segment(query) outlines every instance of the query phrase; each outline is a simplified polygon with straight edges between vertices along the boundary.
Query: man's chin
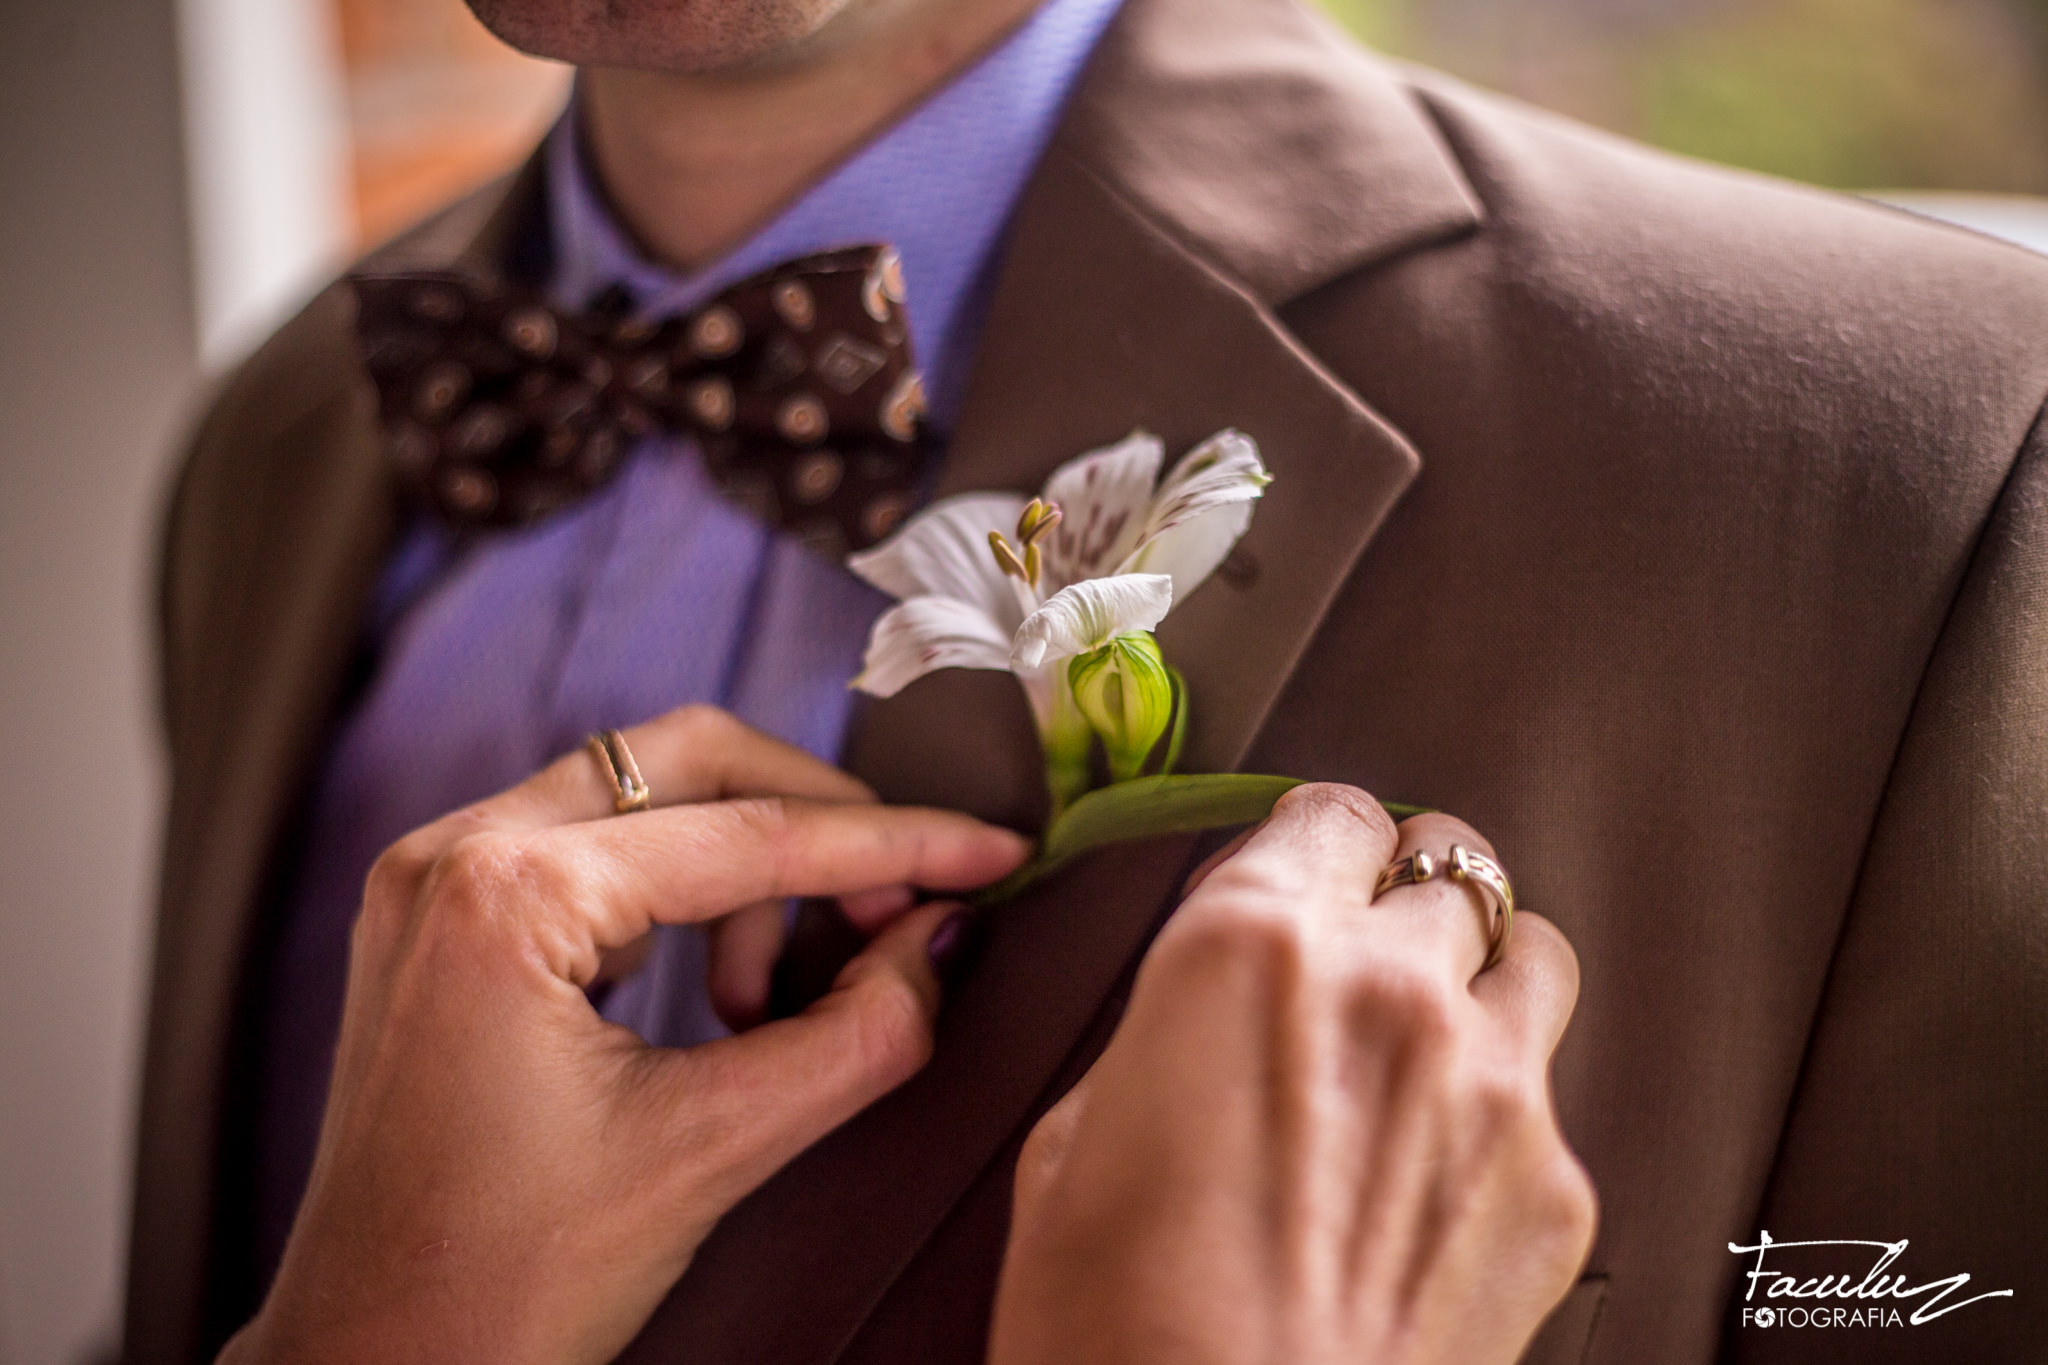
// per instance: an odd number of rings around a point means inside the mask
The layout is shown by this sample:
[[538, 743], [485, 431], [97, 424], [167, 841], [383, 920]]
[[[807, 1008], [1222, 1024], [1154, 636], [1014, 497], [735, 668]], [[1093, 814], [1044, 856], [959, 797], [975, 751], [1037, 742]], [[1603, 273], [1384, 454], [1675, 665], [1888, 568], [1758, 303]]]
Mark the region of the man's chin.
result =
[[777, 65], [803, 53], [842, 12], [873, 0], [466, 0], [479, 20], [506, 44], [534, 56], [586, 67], [625, 67], [696, 75]]

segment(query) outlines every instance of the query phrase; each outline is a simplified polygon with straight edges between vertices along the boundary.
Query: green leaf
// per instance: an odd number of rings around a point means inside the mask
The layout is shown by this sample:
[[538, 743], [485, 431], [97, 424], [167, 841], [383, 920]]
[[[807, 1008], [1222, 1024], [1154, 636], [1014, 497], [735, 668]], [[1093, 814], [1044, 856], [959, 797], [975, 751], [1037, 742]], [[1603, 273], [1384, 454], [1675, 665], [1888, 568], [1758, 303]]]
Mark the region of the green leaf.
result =
[[1280, 796], [1300, 782], [1294, 778], [1243, 773], [1145, 777], [1103, 787], [1079, 799], [1048, 829], [1040, 857], [1061, 863], [1102, 845], [1135, 839], [1248, 823], [1264, 819]]
[[1079, 798], [1050, 823], [1038, 855], [1018, 871], [976, 894], [971, 902], [978, 907], [1004, 902], [1082, 853], [1116, 842], [1255, 822], [1264, 819], [1280, 796], [1300, 782], [1294, 778], [1238, 774], [1141, 777], [1094, 790]]
[[[1038, 856], [1010, 876], [976, 894], [971, 901], [977, 908], [1000, 904], [1081, 854], [1106, 845], [1143, 838], [1254, 823], [1265, 818], [1281, 795], [1301, 783], [1296, 778], [1248, 774], [1209, 774], [1143, 777], [1100, 788], [1079, 798], [1050, 824]], [[1384, 808], [1397, 819], [1424, 812], [1424, 808], [1383, 801]]]

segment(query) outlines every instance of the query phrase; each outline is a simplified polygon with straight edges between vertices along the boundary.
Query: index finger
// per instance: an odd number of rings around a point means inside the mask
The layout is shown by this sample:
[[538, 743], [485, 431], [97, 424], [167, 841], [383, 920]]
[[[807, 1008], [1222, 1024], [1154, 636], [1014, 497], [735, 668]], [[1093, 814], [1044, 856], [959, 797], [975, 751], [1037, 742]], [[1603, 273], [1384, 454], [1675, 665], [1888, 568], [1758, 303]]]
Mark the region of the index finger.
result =
[[[720, 709], [706, 705], [686, 705], [621, 733], [659, 807], [738, 797], [785, 794], [820, 801], [866, 803], [875, 801], [875, 793], [860, 780], [806, 752], [755, 729]], [[464, 837], [498, 831], [523, 830], [613, 817], [615, 796], [602, 761], [581, 746], [511, 788], [449, 814], [415, 831], [405, 842], [427, 863]]]
[[628, 819], [552, 827], [520, 837], [521, 855], [555, 874], [601, 949], [633, 941], [654, 924], [698, 923], [757, 902], [795, 896], [831, 896], [904, 885], [939, 891], [966, 890], [991, 883], [1021, 865], [1031, 848], [1021, 836], [952, 811], [810, 802], [776, 797], [711, 803], [649, 811]]
[[1207, 891], [1250, 881], [1267, 890], [1296, 894], [1305, 909], [1320, 911], [1356, 910], [1369, 902], [1373, 881], [1392, 856], [1398, 836], [1393, 822], [1376, 800], [1356, 787], [1314, 782], [1293, 788], [1279, 799], [1268, 818], [1212, 868], [1206, 866], [1189, 899], [1194, 900]]

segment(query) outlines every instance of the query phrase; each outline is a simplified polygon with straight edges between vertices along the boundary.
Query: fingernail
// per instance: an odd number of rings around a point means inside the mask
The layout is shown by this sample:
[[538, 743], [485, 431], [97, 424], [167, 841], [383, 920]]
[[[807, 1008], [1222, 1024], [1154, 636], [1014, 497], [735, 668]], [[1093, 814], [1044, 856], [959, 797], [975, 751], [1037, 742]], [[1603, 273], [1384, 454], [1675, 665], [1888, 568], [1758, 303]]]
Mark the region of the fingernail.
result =
[[928, 959], [935, 974], [944, 980], [949, 969], [959, 958], [968, 941], [971, 911], [964, 908], [952, 912], [934, 931], [927, 944]]

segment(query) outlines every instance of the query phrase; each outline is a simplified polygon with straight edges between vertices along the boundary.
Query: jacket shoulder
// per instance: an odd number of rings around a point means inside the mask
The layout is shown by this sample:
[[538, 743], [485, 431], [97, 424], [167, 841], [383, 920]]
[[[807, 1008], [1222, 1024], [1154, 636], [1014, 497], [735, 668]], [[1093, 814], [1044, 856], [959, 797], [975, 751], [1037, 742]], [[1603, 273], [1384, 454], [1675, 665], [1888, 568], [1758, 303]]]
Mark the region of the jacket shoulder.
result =
[[508, 176], [472, 191], [359, 258], [249, 354], [217, 380], [188, 443], [185, 465], [212, 458], [230, 458], [265, 446], [277, 433], [345, 396], [360, 379], [353, 338], [354, 315], [345, 275], [361, 269], [442, 268], [473, 254], [506, 203], [517, 177]]
[[2025, 377], [2034, 411], [2048, 389], [2048, 256], [1860, 198], [1662, 152], [1464, 85], [1437, 73], [1408, 68], [1404, 77], [1439, 128], [1487, 211], [1481, 242], [1501, 283], [1511, 282], [1519, 299], [1581, 328], [1619, 329], [1634, 346], [1666, 337], [1673, 346], [1728, 345], [1760, 364], [1777, 360], [1809, 368], [1811, 379], [1863, 388], [1914, 387], [1967, 367]]
[[1704, 580], [1721, 584], [1716, 610], [1751, 619], [1796, 608], [1834, 619], [1882, 602], [1866, 629], [1897, 652], [1882, 665], [1917, 676], [1970, 556], [2048, 399], [2048, 260], [2020, 248], [1844, 196], [1670, 156], [1423, 72], [1403, 72], [1484, 209], [1472, 233], [1342, 277], [1284, 306], [1282, 316], [1306, 347], [1415, 444], [1424, 470], [1410, 508], [1508, 500], [1603, 582], [1625, 561], [1633, 611], [1665, 610]]
[[[256, 524], [281, 513], [320, 481], [311, 464], [330, 462], [374, 437], [375, 399], [354, 342], [354, 301], [343, 280], [335, 280], [216, 383], [182, 452], [160, 548], [158, 614], [164, 716], [175, 737], [189, 680], [197, 674], [201, 630], [248, 584]], [[495, 225], [517, 193], [523, 172], [471, 192], [365, 256], [354, 268], [443, 267], [490, 248]]]
[[347, 274], [364, 269], [445, 268], [475, 254], [521, 177], [509, 175], [466, 194], [363, 255], [221, 379], [206, 407], [193, 444], [195, 451], [219, 443], [222, 438], [244, 435], [259, 439], [332, 400], [353, 380], [353, 311], [344, 282]]

